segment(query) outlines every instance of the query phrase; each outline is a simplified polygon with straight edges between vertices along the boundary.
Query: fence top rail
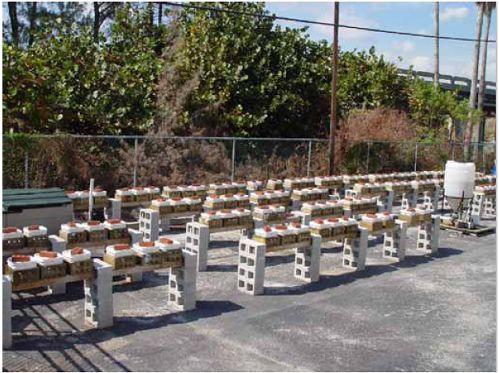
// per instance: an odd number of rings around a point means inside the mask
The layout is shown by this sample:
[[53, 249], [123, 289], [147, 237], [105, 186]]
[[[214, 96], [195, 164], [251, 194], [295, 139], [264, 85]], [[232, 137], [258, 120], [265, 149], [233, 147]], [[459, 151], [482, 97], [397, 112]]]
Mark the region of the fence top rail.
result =
[[[327, 143], [329, 139], [311, 138], [285, 138], [263, 137], [220, 137], [198, 136], [178, 136], [156, 135], [152, 136], [142, 135], [94, 135], [72, 134], [22, 134], [28, 137], [37, 138], [59, 138], [110, 139], [133, 139], [131, 140], [140, 139], [159, 139], [182, 140], [233, 141], [273, 141], [304, 142]], [[464, 145], [464, 142], [451, 141], [445, 142], [405, 141], [407, 140], [390, 140], [366, 139], [364, 140], [355, 140], [350, 142], [355, 143], [368, 143], [372, 144], [379, 143], [390, 143], [414, 145], [442, 145], [446, 144], [451, 145]], [[483, 145], [487, 146], [497, 144], [494, 142], [470, 142], [470, 145]], [[4, 133], [3, 136], [7, 137], [9, 133]]]

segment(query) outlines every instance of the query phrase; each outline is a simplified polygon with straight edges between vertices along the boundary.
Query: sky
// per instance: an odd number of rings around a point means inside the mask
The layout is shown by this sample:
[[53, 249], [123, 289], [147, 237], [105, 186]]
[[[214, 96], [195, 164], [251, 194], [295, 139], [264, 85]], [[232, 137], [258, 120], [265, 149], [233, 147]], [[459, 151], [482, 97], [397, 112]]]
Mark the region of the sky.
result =
[[[434, 2], [340, 2], [340, 24], [428, 34], [433, 34]], [[339, 46], [347, 50], [367, 50], [372, 46], [387, 59], [403, 69], [411, 65], [417, 70], [433, 72], [434, 39], [430, 39], [378, 33], [340, 28], [339, 35]], [[475, 29], [477, 10], [474, 2], [440, 2], [440, 35], [460, 37], [475, 38]], [[474, 42], [440, 40], [440, 73], [470, 78], [472, 66]], [[333, 23], [333, 2], [266, 2], [266, 8], [277, 15]], [[489, 42], [486, 79], [490, 81], [496, 81], [496, 44]], [[311, 25], [308, 32], [313, 40], [327, 39], [331, 43], [333, 28], [328, 26]], [[489, 38], [496, 40], [496, 11], [494, 10], [491, 24]], [[293, 27], [304, 26], [295, 22], [278, 21], [282, 26]], [[402, 61], [397, 60], [400, 56]]]

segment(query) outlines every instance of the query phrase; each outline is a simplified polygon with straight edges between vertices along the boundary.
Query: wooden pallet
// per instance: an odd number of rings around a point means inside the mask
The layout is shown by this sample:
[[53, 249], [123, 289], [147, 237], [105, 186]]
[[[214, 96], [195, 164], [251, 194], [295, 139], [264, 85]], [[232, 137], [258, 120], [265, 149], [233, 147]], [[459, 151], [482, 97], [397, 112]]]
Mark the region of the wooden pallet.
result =
[[465, 228], [460, 228], [453, 226], [440, 223], [440, 229], [445, 230], [451, 231], [458, 232], [462, 234], [475, 236], [478, 237], [487, 234], [495, 233], [496, 227], [477, 226], [473, 229]]

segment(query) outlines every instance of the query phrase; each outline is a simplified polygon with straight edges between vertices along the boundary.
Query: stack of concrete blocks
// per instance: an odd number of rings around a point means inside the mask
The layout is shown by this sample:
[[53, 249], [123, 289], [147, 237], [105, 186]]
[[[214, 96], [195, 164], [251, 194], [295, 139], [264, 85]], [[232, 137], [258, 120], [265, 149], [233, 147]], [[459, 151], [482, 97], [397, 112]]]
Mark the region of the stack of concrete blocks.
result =
[[3, 302], [3, 349], [10, 349], [12, 346], [12, 302], [11, 298], [12, 294], [12, 283], [10, 277], [6, 276], [2, 276], [3, 282], [2, 290]]
[[85, 316], [85, 321], [96, 328], [105, 328], [113, 326], [113, 294], [112, 285], [113, 269], [111, 265], [99, 259], [94, 259], [95, 278], [84, 280], [84, 290], [85, 300], [84, 304]]
[[254, 240], [246, 238], [242, 238], [239, 243], [238, 280], [238, 290], [251, 295], [258, 295], [263, 294], [264, 290], [265, 268], [265, 261], [266, 245]]
[[488, 196], [482, 193], [474, 193], [471, 209], [471, 215], [472, 221], [476, 224], [480, 224], [481, 217], [491, 217], [495, 216], [496, 212], [496, 208], [495, 206], [496, 200], [495, 196]]
[[395, 228], [391, 231], [384, 232], [383, 253], [383, 258], [393, 259], [398, 261], [402, 261], [405, 259], [406, 249], [407, 226], [408, 226], [407, 222], [396, 220]]
[[109, 219], [121, 219], [121, 208], [122, 204], [120, 200], [113, 198], [109, 198], [108, 200], [111, 204], [111, 211], [105, 210], [105, 216]]
[[401, 207], [402, 209], [415, 208], [417, 205], [417, 193], [413, 192], [405, 192], [402, 194]]
[[432, 192], [427, 191], [423, 192], [423, 202], [422, 206], [424, 209], [428, 209], [437, 210], [440, 197], [440, 186], [436, 185], [434, 191]]
[[358, 237], [354, 238], [345, 238], [343, 246], [343, 267], [352, 268], [358, 270], [364, 270], [365, 266], [367, 253], [368, 239], [369, 234], [368, 230], [362, 227], [358, 227]]
[[170, 268], [169, 284], [168, 305], [176, 310], [183, 311], [188, 311], [196, 308], [196, 291], [197, 269], [197, 263], [196, 254], [185, 250], [182, 251], [183, 259], [183, 266], [179, 268]]
[[[51, 235], [50, 234], [49, 239], [51, 245], [52, 251], [54, 251], [62, 254], [63, 251], [66, 250], [67, 245], [66, 241], [62, 238], [56, 235]], [[66, 283], [62, 283], [60, 284], [56, 284], [49, 286], [48, 287], [48, 291], [52, 294], [54, 295], [59, 294], [65, 294], [66, 292]]]
[[430, 254], [434, 254], [438, 252], [439, 239], [440, 225], [440, 215], [432, 215], [431, 221], [422, 223], [418, 226], [417, 241], [417, 249], [422, 250]]
[[381, 197], [378, 198], [378, 212], [382, 212], [386, 211], [391, 212], [393, 208], [394, 192], [392, 191], [387, 191], [387, 193], [385, 196]]
[[155, 241], [159, 238], [159, 230], [160, 229], [159, 224], [160, 219], [159, 218], [159, 211], [151, 209], [140, 209], [139, 216], [139, 231], [143, 232], [143, 236], [144, 240]]
[[209, 228], [207, 225], [196, 222], [186, 223], [186, 229], [185, 248], [187, 251], [195, 254], [197, 259], [197, 271], [204, 271], [207, 269], [208, 253], [209, 239], [210, 235]]
[[307, 282], [315, 282], [319, 281], [320, 275], [320, 266], [321, 244], [321, 235], [312, 235], [312, 243], [311, 247], [296, 248], [295, 262], [295, 266], [294, 273], [295, 277]]

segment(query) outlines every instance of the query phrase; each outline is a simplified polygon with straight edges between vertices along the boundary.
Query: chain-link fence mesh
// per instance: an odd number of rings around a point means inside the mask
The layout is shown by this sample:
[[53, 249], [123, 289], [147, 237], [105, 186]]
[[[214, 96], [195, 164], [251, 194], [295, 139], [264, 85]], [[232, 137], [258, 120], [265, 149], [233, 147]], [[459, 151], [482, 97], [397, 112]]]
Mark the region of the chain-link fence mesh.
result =
[[[198, 138], [192, 137], [176, 138], [143, 137], [39, 136], [3, 136], [3, 188], [46, 187], [58, 186], [67, 189], [86, 189], [90, 178], [95, 178], [95, 184], [111, 192], [119, 187], [137, 185], [162, 185], [206, 183], [218, 181], [281, 178], [287, 177], [325, 175], [328, 168], [328, 142], [324, 139], [257, 139], [235, 138]], [[462, 143], [426, 143], [366, 141], [335, 145], [335, 157], [336, 173], [367, 173], [443, 169], [447, 160], [464, 161], [464, 148]], [[489, 172], [496, 158], [495, 143], [472, 143], [472, 157], [478, 170]]]

